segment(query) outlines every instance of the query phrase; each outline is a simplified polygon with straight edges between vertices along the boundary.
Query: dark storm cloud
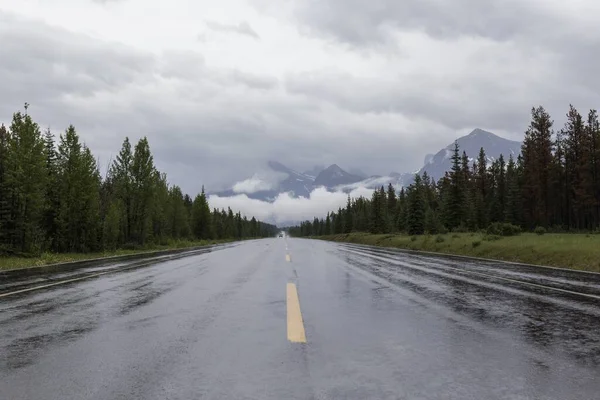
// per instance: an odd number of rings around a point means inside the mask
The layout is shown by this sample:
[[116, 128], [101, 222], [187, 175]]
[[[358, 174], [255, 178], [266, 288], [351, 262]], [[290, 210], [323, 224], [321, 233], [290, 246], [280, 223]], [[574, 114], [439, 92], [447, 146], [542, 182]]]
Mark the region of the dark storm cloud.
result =
[[242, 21], [236, 25], [230, 24], [226, 24], [215, 21], [204, 21], [207, 27], [214, 31], [226, 33], [234, 33], [249, 36], [255, 39], [259, 40], [260, 38], [256, 32], [250, 25], [247, 21]]

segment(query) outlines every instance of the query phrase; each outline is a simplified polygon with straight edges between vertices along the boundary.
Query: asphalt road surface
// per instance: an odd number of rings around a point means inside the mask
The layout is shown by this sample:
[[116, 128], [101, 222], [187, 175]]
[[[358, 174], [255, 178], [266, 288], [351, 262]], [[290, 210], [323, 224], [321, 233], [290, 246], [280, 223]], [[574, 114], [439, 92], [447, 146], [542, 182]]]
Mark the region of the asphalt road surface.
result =
[[185, 257], [131, 262], [118, 271], [111, 265], [64, 274], [0, 282], [0, 399], [145, 399], [477, 399], [600, 399], [600, 275], [506, 264], [424, 256], [362, 246], [298, 239], [273, 238], [211, 248]]

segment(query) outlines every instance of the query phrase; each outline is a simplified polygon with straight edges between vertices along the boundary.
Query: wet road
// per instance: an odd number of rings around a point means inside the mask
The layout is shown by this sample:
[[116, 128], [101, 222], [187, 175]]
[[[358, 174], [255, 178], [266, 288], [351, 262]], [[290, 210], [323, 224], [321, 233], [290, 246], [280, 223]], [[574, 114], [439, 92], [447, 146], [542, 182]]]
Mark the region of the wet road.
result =
[[[121, 271], [113, 271], [114, 265], [51, 276], [0, 282], [0, 399], [446, 399], [600, 399], [600, 275], [411, 254], [362, 246], [306, 240], [275, 238], [212, 248], [184, 257], [132, 262]], [[70, 282], [28, 291], [23, 291], [63, 280]], [[88, 274], [90, 278], [72, 281]]]

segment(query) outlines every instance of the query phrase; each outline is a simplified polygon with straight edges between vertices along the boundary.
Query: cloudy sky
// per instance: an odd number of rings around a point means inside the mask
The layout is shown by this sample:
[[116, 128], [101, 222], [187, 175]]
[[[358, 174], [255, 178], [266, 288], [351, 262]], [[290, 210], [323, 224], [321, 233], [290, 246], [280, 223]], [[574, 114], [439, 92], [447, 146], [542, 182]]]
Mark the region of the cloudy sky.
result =
[[31, 114], [43, 126], [60, 132], [71, 122], [104, 164], [117, 153], [126, 134], [134, 140], [147, 135], [158, 167], [187, 192], [196, 192], [203, 183], [211, 190], [223, 189], [252, 176], [271, 158], [303, 171], [317, 164], [359, 168], [369, 174], [411, 171], [421, 166], [424, 154], [436, 151], [477, 126], [520, 141], [533, 105], [543, 104], [560, 125], [570, 102], [582, 111], [600, 105], [600, 82], [597, 73], [600, 62], [600, 3], [592, 0], [452, 0], [219, 0], [0, 0], [0, 121], [8, 122], [13, 112], [29, 101]]

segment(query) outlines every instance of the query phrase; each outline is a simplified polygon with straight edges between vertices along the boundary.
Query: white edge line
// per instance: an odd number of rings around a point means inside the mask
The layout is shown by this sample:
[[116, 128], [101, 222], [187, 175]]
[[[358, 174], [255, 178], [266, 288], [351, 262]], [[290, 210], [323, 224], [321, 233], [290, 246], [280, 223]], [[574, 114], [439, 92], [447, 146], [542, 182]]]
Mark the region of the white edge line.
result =
[[[482, 276], [490, 278], [498, 279], [510, 282], [551, 290], [565, 293], [575, 295], [591, 298], [596, 300], [600, 300], [600, 296], [557, 288], [549, 286], [541, 285], [524, 281], [501, 277], [494, 275], [488, 274], [472, 271], [464, 271], [459, 268], [446, 266], [445, 268], [456, 270], [465, 274], [470, 274]], [[353, 253], [368, 257], [373, 257], [373, 255], [368, 255], [363, 253], [357, 252]]]

